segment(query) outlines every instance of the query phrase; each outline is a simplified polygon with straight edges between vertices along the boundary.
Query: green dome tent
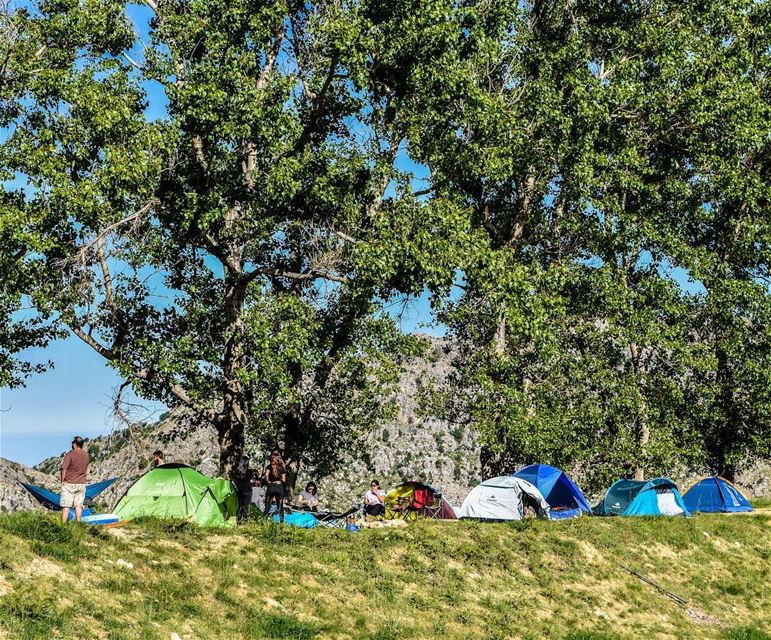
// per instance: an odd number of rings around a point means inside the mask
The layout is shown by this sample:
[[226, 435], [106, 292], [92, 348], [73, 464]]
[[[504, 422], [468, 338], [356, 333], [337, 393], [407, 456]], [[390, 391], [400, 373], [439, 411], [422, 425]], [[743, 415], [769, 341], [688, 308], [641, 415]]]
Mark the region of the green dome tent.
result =
[[141, 477], [128, 489], [115, 508], [114, 513], [124, 521], [146, 516], [152, 516], [160, 518], [190, 518], [200, 526], [236, 526], [237, 498], [235, 490], [231, 482], [222, 478], [210, 478], [183, 464], [170, 463], [158, 466]]

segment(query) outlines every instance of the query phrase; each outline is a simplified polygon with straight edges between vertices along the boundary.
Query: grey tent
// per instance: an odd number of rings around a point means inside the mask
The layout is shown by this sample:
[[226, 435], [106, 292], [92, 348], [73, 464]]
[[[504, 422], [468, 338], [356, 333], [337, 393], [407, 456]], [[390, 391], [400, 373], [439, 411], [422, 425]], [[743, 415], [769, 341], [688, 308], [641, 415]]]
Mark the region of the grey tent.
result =
[[530, 482], [514, 476], [501, 476], [486, 480], [472, 490], [465, 499], [458, 514], [460, 518], [471, 518], [487, 520], [519, 520], [523, 518], [525, 504], [529, 503], [533, 506], [540, 517], [544, 517], [548, 514], [549, 506], [540, 491]]

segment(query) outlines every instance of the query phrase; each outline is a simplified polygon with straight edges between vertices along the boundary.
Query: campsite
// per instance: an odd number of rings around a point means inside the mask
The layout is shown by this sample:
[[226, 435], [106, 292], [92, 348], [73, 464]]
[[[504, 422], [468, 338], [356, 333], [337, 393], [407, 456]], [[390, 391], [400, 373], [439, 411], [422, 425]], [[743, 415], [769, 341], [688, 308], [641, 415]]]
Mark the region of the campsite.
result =
[[[418, 482], [399, 483], [387, 493], [384, 519], [363, 518], [357, 508], [338, 523], [321, 513], [289, 512], [284, 524], [253, 511], [248, 521], [235, 525], [236, 495], [231, 483], [202, 475], [186, 465], [171, 463], [147, 471], [123, 493], [106, 527], [96, 523], [63, 525], [53, 514], [59, 494], [34, 488], [38, 500], [50, 502], [52, 516], [36, 512], [0, 516], [0, 588], [0, 628], [13, 638], [156, 638], [213, 639], [434, 638], [612, 639], [635, 638], [642, 628], [648, 637], [762, 640], [771, 621], [771, 588], [768, 581], [771, 552], [771, 504], [760, 500], [754, 509], [732, 484], [720, 478], [704, 478], [682, 495], [668, 479], [639, 482], [624, 480], [614, 483], [592, 511], [582, 491], [566, 473], [547, 465], [529, 465], [512, 475], [488, 479], [471, 490], [460, 508], [454, 507], [431, 486]], [[528, 518], [524, 505], [530, 499], [534, 510]], [[373, 605], [381, 612], [376, 616], [368, 615]], [[101, 491], [109, 481], [92, 485]]]
[[0, 0], [0, 640], [539, 640], [771, 640], [771, 0]]

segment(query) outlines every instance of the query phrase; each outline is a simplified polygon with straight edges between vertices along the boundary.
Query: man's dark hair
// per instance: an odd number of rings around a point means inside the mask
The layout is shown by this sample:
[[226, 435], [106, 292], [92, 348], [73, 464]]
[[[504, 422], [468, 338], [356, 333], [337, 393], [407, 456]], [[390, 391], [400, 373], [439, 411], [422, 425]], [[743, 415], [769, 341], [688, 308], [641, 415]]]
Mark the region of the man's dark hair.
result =
[[77, 448], [82, 449], [84, 445], [84, 441], [82, 437], [78, 436], [75, 436], [72, 442], [72, 444], [76, 446]]
[[373, 485], [373, 484], [378, 486], [378, 487], [380, 486], [378, 481], [375, 479], [373, 479], [370, 484]]
[[164, 458], [164, 455], [162, 451], [158, 449], [159, 450], [155, 450], [152, 455], [155, 456], [157, 456], [161, 458]]

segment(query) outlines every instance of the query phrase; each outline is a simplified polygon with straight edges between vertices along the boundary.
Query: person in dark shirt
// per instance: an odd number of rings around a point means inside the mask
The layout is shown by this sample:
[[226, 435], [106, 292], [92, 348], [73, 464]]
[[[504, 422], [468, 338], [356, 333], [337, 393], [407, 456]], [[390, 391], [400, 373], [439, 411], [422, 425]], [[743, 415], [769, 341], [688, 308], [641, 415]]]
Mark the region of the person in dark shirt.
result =
[[248, 515], [248, 511], [252, 496], [252, 480], [254, 473], [250, 467], [248, 457], [243, 455], [237, 468], [236, 479], [236, 484], [238, 503], [238, 514], [237, 518], [239, 522], [245, 521]]
[[61, 481], [61, 495], [60, 502], [62, 522], [67, 523], [69, 519], [70, 507], [75, 509], [75, 520], [79, 522], [82, 516], [89, 459], [89, 455], [83, 449], [84, 442], [82, 437], [76, 436], [72, 442], [71, 451], [66, 454], [62, 460], [60, 477]]
[[270, 462], [264, 473], [263, 478], [266, 483], [265, 504], [265, 514], [269, 516], [272, 502], [276, 503], [278, 510], [280, 522], [284, 522], [284, 488], [286, 481], [286, 472], [284, 463], [280, 453], [275, 451], [270, 455]]
[[165, 464], [165, 460], [164, 453], [159, 449], [154, 451], [152, 455], [153, 457], [153, 467], [157, 467], [161, 465]]

